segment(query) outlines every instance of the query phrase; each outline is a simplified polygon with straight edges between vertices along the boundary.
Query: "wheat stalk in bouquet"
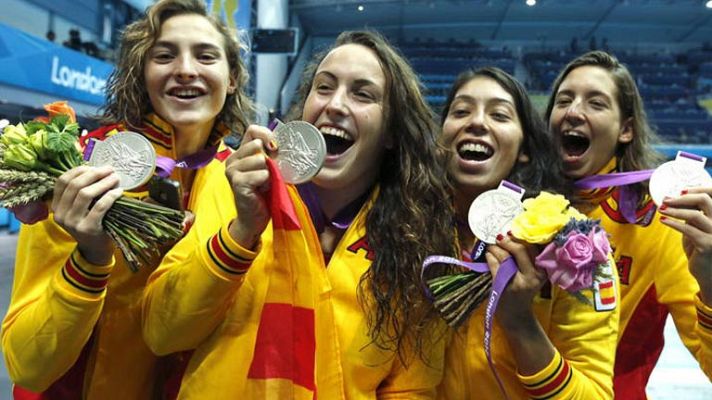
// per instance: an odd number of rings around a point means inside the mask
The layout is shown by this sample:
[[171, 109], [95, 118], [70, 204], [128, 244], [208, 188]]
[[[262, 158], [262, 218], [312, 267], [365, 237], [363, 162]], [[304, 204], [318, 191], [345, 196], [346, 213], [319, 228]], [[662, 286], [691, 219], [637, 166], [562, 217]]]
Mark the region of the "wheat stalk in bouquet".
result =
[[[1, 127], [0, 144], [0, 207], [12, 208], [46, 200], [51, 195], [56, 179], [66, 171], [84, 164], [83, 158], [78, 146], [79, 126], [76, 122], [73, 110], [62, 101], [44, 107], [50, 112], [50, 118]], [[122, 252], [132, 270], [136, 271], [141, 265], [146, 264], [154, 257], [160, 255], [159, 250], [163, 245], [174, 242], [182, 236], [183, 212], [122, 196], [113, 205], [103, 219], [103, 226]]]

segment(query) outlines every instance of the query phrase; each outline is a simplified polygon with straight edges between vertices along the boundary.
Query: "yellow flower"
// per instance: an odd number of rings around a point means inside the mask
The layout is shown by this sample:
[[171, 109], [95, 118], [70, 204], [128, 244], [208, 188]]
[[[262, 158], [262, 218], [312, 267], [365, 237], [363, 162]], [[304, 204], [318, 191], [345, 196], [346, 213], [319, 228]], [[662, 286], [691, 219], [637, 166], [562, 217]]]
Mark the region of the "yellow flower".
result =
[[552, 241], [554, 237], [566, 224], [571, 217], [578, 218], [568, 214], [567, 210], [569, 203], [563, 195], [556, 195], [546, 192], [542, 192], [535, 198], [525, 200], [523, 204], [525, 211], [517, 216], [513, 221], [511, 227], [512, 236], [529, 243], [538, 244], [546, 244]]

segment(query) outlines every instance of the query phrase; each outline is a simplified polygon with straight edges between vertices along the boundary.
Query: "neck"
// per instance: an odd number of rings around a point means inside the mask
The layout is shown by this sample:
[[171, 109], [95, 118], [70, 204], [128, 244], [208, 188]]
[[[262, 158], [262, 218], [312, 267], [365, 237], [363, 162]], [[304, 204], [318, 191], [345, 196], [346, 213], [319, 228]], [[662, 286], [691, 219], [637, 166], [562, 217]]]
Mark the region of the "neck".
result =
[[319, 199], [322, 209], [327, 218], [330, 220], [334, 218], [338, 212], [365, 193], [364, 190], [325, 189], [316, 185], [315, 186], [315, 190]]
[[211, 133], [212, 129], [212, 124], [201, 127], [194, 127], [174, 128], [174, 148], [176, 159], [179, 159], [196, 153], [204, 148]]

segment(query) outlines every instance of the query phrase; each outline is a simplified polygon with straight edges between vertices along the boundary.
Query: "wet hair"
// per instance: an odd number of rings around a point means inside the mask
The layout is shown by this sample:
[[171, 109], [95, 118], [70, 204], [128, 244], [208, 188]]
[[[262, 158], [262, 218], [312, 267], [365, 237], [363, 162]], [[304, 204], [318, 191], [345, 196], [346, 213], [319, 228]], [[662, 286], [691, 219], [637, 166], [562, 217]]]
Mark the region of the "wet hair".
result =
[[367, 315], [367, 321], [372, 342], [383, 349], [396, 350], [402, 361], [406, 362], [404, 348], [415, 349], [422, 357], [424, 346], [436, 339], [438, 326], [444, 326], [430, 304], [423, 295], [420, 282], [420, 269], [426, 256], [436, 254], [455, 255], [455, 230], [453, 226], [454, 214], [444, 166], [437, 149], [436, 136], [438, 129], [422, 94], [422, 86], [416, 74], [404, 58], [380, 34], [370, 31], [353, 31], [340, 34], [332, 48], [319, 54], [305, 71], [295, 104], [287, 118], [300, 118], [319, 65], [331, 50], [347, 44], [358, 44], [374, 51], [384, 74], [386, 83], [383, 113], [386, 131], [392, 139], [394, 146], [386, 151], [381, 164], [377, 183], [381, 189], [366, 219], [367, 242], [375, 252], [375, 259], [361, 278], [358, 290], [358, 298]]
[[218, 19], [207, 12], [204, 1], [198, 0], [161, 0], [148, 8], [144, 17], [129, 25], [124, 30], [115, 68], [107, 82], [107, 99], [103, 109], [102, 124], [125, 123], [130, 127], [139, 128], [142, 124], [145, 116], [153, 111], [146, 87], [144, 72], [149, 53], [159, 36], [162, 24], [170, 18], [179, 15], [194, 14], [206, 18], [222, 36], [230, 73], [236, 84], [235, 92], [227, 95], [223, 108], [217, 117], [215, 124], [225, 124], [233, 132], [241, 133], [247, 128], [249, 115], [252, 109], [252, 104], [244, 92], [248, 78], [248, 74], [240, 56], [241, 43], [237, 39], [237, 33], [232, 31]]
[[[621, 116], [621, 124], [631, 118], [633, 133], [633, 138], [631, 142], [618, 144], [615, 153], [618, 158], [618, 165], [622, 172], [642, 170], [654, 168], [663, 160], [663, 156], [653, 148], [652, 144], [658, 142], [658, 137], [648, 122], [642, 98], [632, 75], [625, 65], [619, 62], [617, 58], [604, 51], [591, 51], [576, 58], [567, 64], [554, 81], [545, 114], [547, 122], [551, 115], [559, 87], [571, 71], [582, 66], [595, 66], [606, 70], [610, 75], [617, 89], [616, 98]], [[641, 200], [648, 192], [648, 182], [644, 181], [631, 186]]]
[[[543, 120], [532, 104], [525, 88], [513, 77], [501, 69], [493, 67], [466, 70], [459, 75], [450, 90], [441, 114], [441, 121], [443, 125], [456, 95], [460, 88], [475, 78], [482, 77], [488, 78], [493, 80], [512, 96], [523, 134], [523, 140], [520, 151], [529, 157], [529, 161], [525, 162], [517, 161], [506, 179], [525, 188], [527, 197], [536, 196], [542, 189], [568, 195], [569, 186], [563, 172], [562, 161]], [[482, 188], [486, 190], [495, 188]]]

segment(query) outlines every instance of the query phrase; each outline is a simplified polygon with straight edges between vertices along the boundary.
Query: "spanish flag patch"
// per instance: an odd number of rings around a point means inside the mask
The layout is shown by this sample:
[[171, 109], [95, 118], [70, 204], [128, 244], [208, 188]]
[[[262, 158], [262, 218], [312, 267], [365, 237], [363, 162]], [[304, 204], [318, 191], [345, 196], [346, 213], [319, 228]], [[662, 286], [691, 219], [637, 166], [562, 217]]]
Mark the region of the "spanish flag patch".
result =
[[604, 269], [604, 274], [611, 277], [603, 280], [596, 280], [594, 283], [594, 304], [596, 311], [606, 311], [615, 310], [617, 303], [617, 296], [614, 278], [613, 277], [614, 272], [611, 266], [611, 261], [609, 261]]

